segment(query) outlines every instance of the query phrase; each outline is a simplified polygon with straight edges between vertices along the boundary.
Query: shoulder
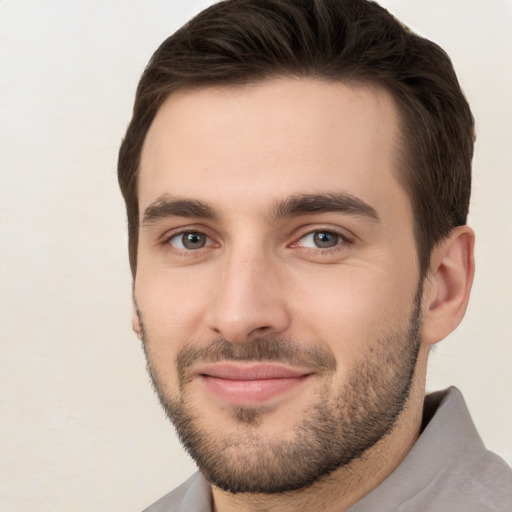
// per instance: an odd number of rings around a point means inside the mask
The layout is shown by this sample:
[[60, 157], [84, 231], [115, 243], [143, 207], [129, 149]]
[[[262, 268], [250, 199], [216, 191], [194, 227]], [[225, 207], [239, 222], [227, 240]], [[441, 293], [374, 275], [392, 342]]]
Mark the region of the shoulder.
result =
[[143, 512], [184, 512], [193, 510], [196, 512], [211, 512], [211, 501], [210, 486], [200, 472], [196, 472], [189, 479], [173, 490], [145, 509]]
[[477, 512], [512, 512], [512, 470], [503, 459], [486, 448], [477, 432], [461, 393], [455, 387], [448, 390], [432, 394], [426, 398], [426, 407], [430, 402], [434, 404], [435, 412], [418, 443], [420, 457], [416, 461], [417, 465], [428, 464], [432, 470], [430, 477], [423, 482], [424, 488], [414, 497], [418, 504], [425, 500], [422, 510], [445, 510], [453, 512], [461, 510], [469, 510]]
[[512, 512], [512, 470], [499, 456], [486, 449], [475, 427], [461, 393], [455, 387], [444, 391], [434, 393], [426, 397], [423, 431], [410, 452], [388, 478], [351, 508], [349, 512], [367, 512], [372, 509], [381, 512], [409, 512], [413, 511], [432, 512]]
[[431, 482], [432, 487], [431, 492], [424, 493], [428, 503], [434, 502], [432, 494], [435, 494], [435, 503], [442, 503], [446, 510], [455, 511], [462, 510], [461, 506], [476, 512], [512, 512], [512, 470], [503, 459], [488, 450], [482, 451], [469, 451], [440, 471], [435, 480]]

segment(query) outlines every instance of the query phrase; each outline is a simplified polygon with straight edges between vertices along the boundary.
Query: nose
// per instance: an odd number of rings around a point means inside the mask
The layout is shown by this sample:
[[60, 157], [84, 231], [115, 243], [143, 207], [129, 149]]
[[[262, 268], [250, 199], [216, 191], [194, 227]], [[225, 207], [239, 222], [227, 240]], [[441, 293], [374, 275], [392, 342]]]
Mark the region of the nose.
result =
[[245, 248], [239, 251], [234, 250], [221, 262], [222, 267], [219, 272], [216, 281], [217, 285], [212, 297], [209, 309], [208, 322], [209, 328], [217, 335], [233, 343], [243, 343], [262, 335], [279, 335], [285, 332], [290, 323], [290, 317], [286, 302], [285, 289], [283, 285], [283, 275], [277, 263], [257, 249]]

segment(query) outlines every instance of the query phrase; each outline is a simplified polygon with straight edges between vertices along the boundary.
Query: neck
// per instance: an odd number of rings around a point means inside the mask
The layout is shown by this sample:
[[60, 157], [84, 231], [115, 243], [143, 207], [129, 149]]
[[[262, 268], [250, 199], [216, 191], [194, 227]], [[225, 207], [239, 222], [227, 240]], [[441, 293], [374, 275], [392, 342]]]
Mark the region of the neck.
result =
[[307, 510], [313, 512], [344, 512], [385, 480], [403, 460], [415, 443], [419, 435], [421, 426], [425, 388], [426, 360], [428, 350], [423, 346], [421, 350], [408, 400], [393, 429], [360, 457], [307, 488], [287, 493], [269, 495], [265, 494], [242, 493], [234, 495], [213, 486], [212, 490], [214, 507], [214, 512], [294, 512], [298, 510]]

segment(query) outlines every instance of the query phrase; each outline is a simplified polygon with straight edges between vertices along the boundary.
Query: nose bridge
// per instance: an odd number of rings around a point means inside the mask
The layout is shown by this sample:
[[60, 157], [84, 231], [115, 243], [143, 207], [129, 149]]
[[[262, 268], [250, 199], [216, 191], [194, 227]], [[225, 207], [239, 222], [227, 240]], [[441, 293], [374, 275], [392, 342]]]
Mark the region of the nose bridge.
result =
[[271, 253], [251, 241], [241, 242], [232, 246], [225, 254], [217, 280], [217, 288], [211, 305], [210, 328], [216, 333], [234, 343], [242, 343], [251, 339], [256, 336], [266, 334], [277, 334], [282, 332], [287, 328], [289, 320], [282, 288], [280, 284], [279, 271], [277, 263]]

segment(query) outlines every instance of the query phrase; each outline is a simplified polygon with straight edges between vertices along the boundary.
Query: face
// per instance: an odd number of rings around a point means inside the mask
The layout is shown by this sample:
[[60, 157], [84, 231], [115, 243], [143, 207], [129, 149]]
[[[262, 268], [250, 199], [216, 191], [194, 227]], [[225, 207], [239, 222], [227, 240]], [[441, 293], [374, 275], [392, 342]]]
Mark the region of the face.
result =
[[410, 200], [396, 178], [399, 131], [398, 112], [389, 94], [376, 88], [308, 80], [278, 79], [242, 88], [209, 88], [176, 92], [163, 104], [149, 131], [143, 149], [139, 182], [140, 229], [135, 290], [135, 327], [141, 332], [152, 378], [161, 401], [188, 449], [210, 482], [232, 492], [278, 492], [305, 487], [361, 455], [391, 431], [406, 403], [418, 353], [421, 290]]

